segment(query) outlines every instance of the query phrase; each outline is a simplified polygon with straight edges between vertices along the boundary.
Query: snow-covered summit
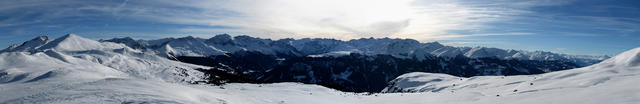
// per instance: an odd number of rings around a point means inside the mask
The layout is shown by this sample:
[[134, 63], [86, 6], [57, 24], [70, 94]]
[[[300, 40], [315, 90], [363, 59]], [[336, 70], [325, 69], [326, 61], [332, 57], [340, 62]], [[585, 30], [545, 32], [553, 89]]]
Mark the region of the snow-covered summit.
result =
[[46, 44], [39, 48], [37, 49], [39, 50], [43, 50], [52, 49], [66, 51], [72, 51], [91, 50], [112, 49], [117, 49], [126, 47], [126, 46], [118, 44], [108, 43], [101, 43], [95, 40], [89, 39], [72, 34], [68, 34], [64, 36], [56, 39]]
[[129, 48], [140, 49], [146, 48], [136, 40], [132, 39], [134, 38], [128, 37], [123, 37], [121, 38], [115, 38], [107, 40], [98, 40], [101, 42], [110, 42], [119, 43], [126, 44], [124, 45], [131, 47]]
[[54, 39], [50, 39], [46, 36], [39, 36], [20, 45], [13, 45], [13, 46], [8, 48], [2, 51], [27, 51], [34, 50], [41, 47], [43, 45], [53, 40]]
[[601, 64], [617, 66], [632, 67], [639, 67], [640, 65], [640, 47], [622, 53], [609, 59], [602, 62]]
[[212, 44], [229, 45], [234, 45], [233, 41], [233, 37], [227, 34], [219, 34], [221, 35], [217, 35], [207, 40], [206, 39], [206, 43]]
[[158, 51], [161, 56], [167, 55], [180, 56], [206, 56], [219, 55], [223, 55], [224, 53], [223, 51], [216, 48], [208, 45], [201, 39], [190, 36], [188, 37], [178, 38], [174, 40], [164, 43]]
[[67, 35], [54, 39], [50, 39], [45, 36], [41, 36], [33, 39], [22, 44], [16, 47], [11, 47], [3, 51], [8, 52], [43, 52], [48, 50], [67, 51], [75, 51], [96, 50], [115, 49], [128, 48], [124, 45], [113, 43], [102, 43], [95, 40], [85, 38], [72, 34], [67, 34]]
[[[477, 47], [474, 48], [472, 48], [464, 54], [464, 56], [472, 58], [492, 57], [503, 58], [510, 58], [514, 52], [513, 51], [509, 51], [495, 48]], [[513, 53], [508, 53], [511, 52]]]
[[[13, 75], [19, 75], [12, 77], [3, 77], [3, 80], [21, 81], [26, 78], [21, 78], [21, 73], [27, 76], [34, 76], [39, 73], [54, 70], [65, 70], [57, 73], [67, 73], [66, 71], [70, 71], [69, 73], [75, 73], [75, 71], [86, 72], [87, 68], [94, 68], [98, 72], [88, 71], [91, 73], [101, 74], [106, 70], [107, 72], [120, 73], [114, 76], [130, 76], [136, 78], [141, 78], [173, 82], [190, 81], [195, 81], [202, 80], [202, 74], [192, 69], [199, 68], [206, 68], [201, 66], [188, 64], [169, 60], [152, 54], [144, 53], [139, 50], [130, 48], [123, 44], [108, 42], [101, 42], [71, 34], [54, 39], [50, 39], [46, 37], [39, 37], [13, 49], [6, 49], [9, 51], [0, 52], [2, 59], [0, 63], [3, 67], [0, 69], [0, 73], [4, 72]], [[42, 70], [35, 70], [31, 72], [27, 70], [13, 70], [16, 69], [44, 69]], [[192, 75], [177, 76], [187, 72]], [[63, 67], [74, 67], [69, 69]], [[28, 66], [30, 65], [38, 65], [36, 66]]]

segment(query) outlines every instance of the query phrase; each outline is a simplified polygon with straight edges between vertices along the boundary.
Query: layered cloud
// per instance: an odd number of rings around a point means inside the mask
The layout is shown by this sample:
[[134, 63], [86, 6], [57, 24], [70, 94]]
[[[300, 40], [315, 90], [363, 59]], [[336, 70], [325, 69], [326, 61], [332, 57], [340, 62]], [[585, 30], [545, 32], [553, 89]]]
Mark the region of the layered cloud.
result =
[[[247, 35], [273, 39], [288, 38], [335, 38], [344, 40], [358, 38], [378, 37], [409, 38], [425, 42], [438, 41], [458, 46], [488, 46], [508, 48], [518, 48], [523, 47], [552, 50], [556, 49], [558, 45], [566, 44], [562, 47], [584, 47], [584, 44], [595, 44], [595, 41], [622, 44], [636, 43], [640, 27], [638, 2], [633, 0], [623, 0], [615, 2], [605, 2], [597, 0], [424, 0], [152, 0], [3, 0], [0, 4], [0, 40], [10, 40], [23, 41], [36, 35], [76, 33], [86, 35], [93, 38], [107, 38], [119, 36], [128, 36], [142, 38], [177, 37], [188, 35], [206, 37], [222, 33], [229, 33], [233, 35]], [[612, 50], [603, 45], [593, 49]], [[3, 47], [17, 43], [0, 43]], [[545, 45], [537, 42], [551, 40]], [[568, 44], [567, 39], [577, 43]]]
[[17, 0], [1, 4], [0, 10], [6, 11], [3, 15], [10, 16], [0, 20], [0, 26], [5, 27], [17, 26], [68, 19], [80, 19], [68, 21], [77, 22], [82, 20], [93, 21], [99, 21], [104, 18], [119, 20], [142, 21], [149, 23], [156, 23], [186, 25], [193, 27], [181, 27], [173, 28], [177, 31], [188, 33], [237, 33], [269, 38], [293, 38], [316, 37], [347, 39], [366, 37], [382, 37], [411, 38], [421, 40], [435, 40], [476, 35], [462, 35], [449, 33], [449, 31], [464, 30], [478, 30], [489, 27], [484, 23], [510, 19], [512, 16], [528, 12], [520, 9], [538, 5], [548, 5], [553, 3], [527, 1], [509, 2], [505, 4], [501, 3], [446, 0], [429, 0], [425, 1], [403, 0], [204, 0], [166, 0], [144, 1], [133, 0], [115, 1], [100, 1], [34, 0]]

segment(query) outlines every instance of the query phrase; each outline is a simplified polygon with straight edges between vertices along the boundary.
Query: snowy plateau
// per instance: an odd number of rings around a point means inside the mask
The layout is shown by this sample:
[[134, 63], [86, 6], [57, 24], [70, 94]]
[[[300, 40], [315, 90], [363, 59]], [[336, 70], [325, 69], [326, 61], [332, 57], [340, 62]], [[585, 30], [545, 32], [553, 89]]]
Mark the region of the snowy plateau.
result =
[[[611, 103], [616, 104], [640, 104], [640, 87], [637, 86], [640, 80], [640, 48], [633, 49], [610, 58], [605, 56], [576, 56], [543, 52], [530, 52], [478, 47], [471, 48], [443, 46], [438, 43], [420, 43], [410, 40], [380, 39], [376, 41], [366, 39], [347, 41], [303, 39], [292, 41], [280, 40], [274, 41], [243, 36], [231, 38], [227, 35], [219, 35], [207, 40], [192, 37], [151, 40], [135, 40], [128, 38], [97, 41], [70, 34], [56, 39], [45, 37], [38, 37], [19, 45], [14, 45], [0, 52], [0, 103], [12, 104], [31, 103], [56, 103], [61, 104], [80, 103], [168, 103], [207, 104], [419, 104], [431, 103], [440, 104], [537, 104], [545, 103], [562, 104], [572, 104], [576, 103], [593, 104]], [[577, 64], [585, 64], [585, 67], [547, 72], [539, 74], [505, 76], [501, 75], [461, 77], [444, 74], [416, 72], [403, 74], [396, 78], [390, 78], [389, 84], [379, 93], [361, 93], [345, 92], [318, 85], [291, 82], [256, 84], [244, 83], [228, 83], [220, 86], [198, 83], [208, 81], [209, 75], [199, 70], [219, 68], [210, 66], [198, 65], [176, 61], [179, 56], [203, 56], [226, 55], [233, 52], [251, 50], [266, 54], [276, 55], [278, 60], [286, 60], [284, 56], [323, 57], [359, 53], [366, 55], [385, 54], [398, 58], [412, 58], [418, 60], [426, 60], [430, 57], [451, 57], [462, 56], [470, 58], [494, 57], [500, 59], [535, 60], [571, 60]], [[383, 46], [374, 46], [381, 41], [396, 41]], [[341, 73], [333, 78], [344, 78], [354, 73]]]

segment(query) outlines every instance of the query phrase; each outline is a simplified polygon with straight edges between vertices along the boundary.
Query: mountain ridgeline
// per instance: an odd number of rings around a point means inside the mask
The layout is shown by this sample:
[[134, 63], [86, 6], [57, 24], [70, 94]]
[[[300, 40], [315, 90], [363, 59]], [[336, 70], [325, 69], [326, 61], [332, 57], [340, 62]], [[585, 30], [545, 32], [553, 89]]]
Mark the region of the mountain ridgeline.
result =
[[[159, 40], [135, 40], [131, 38], [117, 38], [99, 41], [121, 43], [132, 48], [148, 52], [152, 52], [160, 56], [187, 63], [209, 66], [226, 70], [248, 78], [254, 82], [298, 82], [323, 85], [343, 91], [358, 92], [379, 92], [386, 86], [388, 82], [405, 73], [416, 72], [444, 73], [456, 76], [463, 77], [494, 75], [522, 75], [537, 74], [581, 67], [597, 63], [609, 57], [607, 56], [588, 56], [570, 55], [539, 51], [534, 52], [481, 47], [455, 47], [443, 45], [437, 42], [423, 43], [411, 39], [365, 38], [347, 41], [343, 41], [332, 39], [284, 39], [276, 40], [256, 38], [248, 36], [239, 36], [233, 37], [227, 34], [223, 34], [207, 39], [191, 37], [157, 39]], [[210, 76], [217, 76], [212, 72]]]
[[336, 57], [295, 57], [284, 60], [268, 55], [261, 54], [257, 52], [240, 52], [232, 54], [222, 55], [207, 57], [195, 57], [183, 56], [177, 57], [177, 60], [184, 62], [221, 68], [238, 72], [264, 82], [297, 82], [317, 84], [329, 87], [343, 91], [360, 92], [377, 92], [382, 90], [387, 84], [387, 82], [405, 73], [416, 72], [444, 73], [457, 76], [467, 77], [483, 75], [524, 75], [545, 73], [546, 72], [575, 68], [578, 66], [570, 62], [558, 61], [514, 60], [503, 60], [495, 58], [469, 58], [461, 56], [449, 59], [445, 58], [433, 57], [420, 61], [416, 61], [416, 59], [408, 59], [398, 58], [388, 55], [375, 55], [371, 56], [354, 53], [346, 56]]

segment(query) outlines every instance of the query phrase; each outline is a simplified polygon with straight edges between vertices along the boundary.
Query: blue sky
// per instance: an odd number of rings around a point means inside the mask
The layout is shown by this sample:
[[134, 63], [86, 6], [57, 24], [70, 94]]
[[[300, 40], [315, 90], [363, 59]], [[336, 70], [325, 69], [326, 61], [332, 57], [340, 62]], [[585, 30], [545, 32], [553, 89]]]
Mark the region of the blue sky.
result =
[[19, 44], [34, 37], [42, 35], [57, 37], [70, 33], [96, 39], [119, 37], [131, 37], [143, 39], [153, 39], [167, 37], [193, 36], [206, 38], [223, 33], [234, 35], [247, 35], [265, 38], [334, 38], [344, 40], [367, 37], [411, 38], [424, 42], [438, 41], [444, 44], [458, 46], [478, 46], [528, 50], [540, 50], [572, 54], [603, 55], [613, 55], [640, 46], [640, 1], [634, 0], [303, 0], [156, 0], [152, 1], [142, 0], [1, 0], [0, 5], [0, 47], [7, 47], [12, 44]]

